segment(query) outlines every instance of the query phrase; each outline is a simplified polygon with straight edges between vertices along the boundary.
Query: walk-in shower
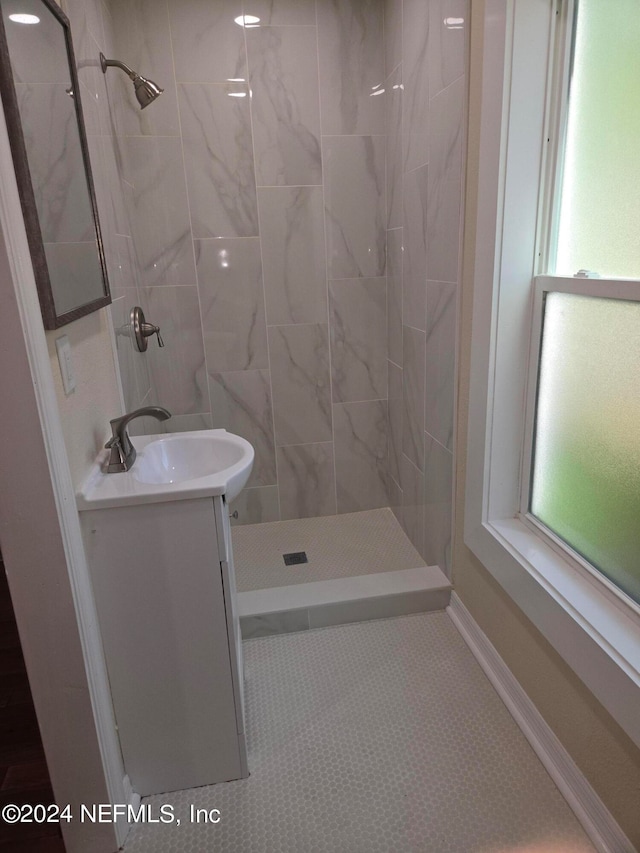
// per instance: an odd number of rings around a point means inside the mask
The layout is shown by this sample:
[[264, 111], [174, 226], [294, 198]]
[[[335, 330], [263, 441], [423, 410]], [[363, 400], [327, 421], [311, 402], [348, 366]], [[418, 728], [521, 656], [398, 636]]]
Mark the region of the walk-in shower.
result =
[[[140, 111], [133, 102], [113, 101], [116, 157], [124, 199], [116, 205], [115, 268], [133, 268], [112, 311], [126, 322], [137, 281], [139, 304], [161, 326], [166, 346], [131, 356], [126, 338], [118, 342], [127, 409], [158, 403], [173, 412], [166, 431], [223, 428], [248, 440], [256, 451], [251, 481], [230, 507], [242, 615], [266, 616], [251, 623], [256, 632], [315, 625], [314, 618], [339, 619], [339, 614], [312, 610], [338, 588], [341, 603], [365, 593], [371, 605], [358, 612], [385, 616], [372, 602], [383, 595], [427, 608], [428, 566], [447, 571], [450, 558], [455, 340], [462, 184], [465, 3], [457, 4], [455, 27], [437, 4], [396, 0], [304, 0], [294, 2], [168, 0], [164, 3], [112, 2], [113, 52], [164, 81], [166, 93], [157, 109]], [[306, 551], [307, 561], [287, 565], [284, 557]], [[281, 620], [274, 613], [299, 611]]]

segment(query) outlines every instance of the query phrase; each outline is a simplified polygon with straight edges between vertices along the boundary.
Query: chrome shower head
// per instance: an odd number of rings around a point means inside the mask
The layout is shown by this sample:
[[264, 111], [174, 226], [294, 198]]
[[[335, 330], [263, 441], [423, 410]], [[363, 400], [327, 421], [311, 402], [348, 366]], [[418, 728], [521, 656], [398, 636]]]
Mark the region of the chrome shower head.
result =
[[124, 71], [129, 77], [133, 83], [136, 97], [142, 110], [162, 94], [164, 90], [152, 81], [143, 77], [118, 60], [106, 59], [104, 55], [100, 52], [100, 64], [104, 74], [109, 66], [117, 67]]

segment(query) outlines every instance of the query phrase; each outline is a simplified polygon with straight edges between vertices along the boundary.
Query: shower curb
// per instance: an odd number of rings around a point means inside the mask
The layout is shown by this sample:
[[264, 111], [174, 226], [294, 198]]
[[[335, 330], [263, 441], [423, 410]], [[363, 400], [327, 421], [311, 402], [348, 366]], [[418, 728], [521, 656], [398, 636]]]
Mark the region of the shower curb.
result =
[[243, 639], [249, 639], [364, 621], [445, 609], [450, 602], [451, 584], [439, 567], [422, 566], [411, 569], [342, 578], [238, 593], [238, 608]]

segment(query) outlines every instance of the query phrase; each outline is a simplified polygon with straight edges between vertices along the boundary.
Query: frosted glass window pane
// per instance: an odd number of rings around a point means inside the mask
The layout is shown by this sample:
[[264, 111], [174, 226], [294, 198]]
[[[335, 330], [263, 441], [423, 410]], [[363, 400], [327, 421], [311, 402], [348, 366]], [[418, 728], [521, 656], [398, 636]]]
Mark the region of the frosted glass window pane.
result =
[[580, 269], [594, 270], [604, 277], [640, 278], [640, 192], [640, 0], [579, 0], [572, 76], [570, 85], [567, 135], [561, 195], [556, 273], [573, 275]]
[[533, 514], [633, 598], [640, 603], [640, 303], [550, 292], [546, 297], [537, 410], [531, 510]]

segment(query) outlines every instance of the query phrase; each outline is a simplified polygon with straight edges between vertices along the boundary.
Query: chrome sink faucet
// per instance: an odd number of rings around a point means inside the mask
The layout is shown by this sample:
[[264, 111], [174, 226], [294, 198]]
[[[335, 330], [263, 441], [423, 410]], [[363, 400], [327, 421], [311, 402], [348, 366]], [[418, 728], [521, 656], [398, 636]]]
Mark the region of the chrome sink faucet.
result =
[[110, 456], [106, 471], [108, 473], [126, 472], [131, 468], [136, 458], [136, 451], [127, 432], [127, 425], [136, 418], [146, 416], [154, 417], [160, 421], [164, 421], [171, 417], [171, 413], [163, 407], [149, 406], [135, 410], [120, 417], [111, 420], [112, 436], [104, 447], [110, 450]]

